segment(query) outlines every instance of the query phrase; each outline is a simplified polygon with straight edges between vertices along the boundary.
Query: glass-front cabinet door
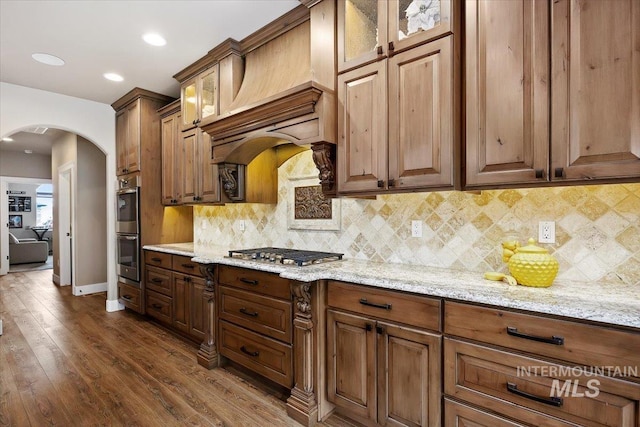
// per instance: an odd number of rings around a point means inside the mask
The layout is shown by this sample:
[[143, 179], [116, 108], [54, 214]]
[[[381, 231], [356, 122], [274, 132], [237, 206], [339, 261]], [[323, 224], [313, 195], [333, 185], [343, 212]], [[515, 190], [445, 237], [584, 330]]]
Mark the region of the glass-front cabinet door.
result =
[[197, 105], [196, 82], [196, 78], [194, 77], [182, 85], [181, 96], [182, 125], [182, 129], [185, 130], [194, 127], [197, 116], [197, 112], [198, 110]]
[[339, 71], [345, 71], [385, 57], [387, 41], [386, 14], [387, 8], [386, 1], [364, 0], [338, 0], [338, 63]]
[[388, 26], [389, 32], [389, 44], [388, 49], [394, 51], [402, 50], [427, 41], [451, 31], [451, 0], [392, 0], [387, 2], [389, 9], [389, 22]]
[[346, 71], [371, 62], [389, 57], [395, 53], [436, 38], [451, 31], [451, 0], [338, 0], [338, 64], [339, 72]]
[[182, 84], [181, 95], [182, 119], [182, 129], [187, 130], [197, 125], [204, 119], [210, 116], [218, 114], [218, 65], [215, 64]]
[[209, 116], [218, 114], [217, 103], [218, 81], [217, 64], [199, 75], [198, 81], [199, 89], [199, 98], [200, 102], [199, 107], [199, 119], [202, 120]]

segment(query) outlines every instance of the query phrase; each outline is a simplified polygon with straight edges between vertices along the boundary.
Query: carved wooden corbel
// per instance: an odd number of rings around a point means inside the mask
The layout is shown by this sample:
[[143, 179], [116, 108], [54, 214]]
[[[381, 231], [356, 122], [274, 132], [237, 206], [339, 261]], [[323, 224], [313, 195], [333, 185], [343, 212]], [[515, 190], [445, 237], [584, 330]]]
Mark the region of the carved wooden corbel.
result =
[[207, 302], [207, 325], [205, 333], [205, 338], [197, 354], [197, 363], [208, 369], [211, 369], [218, 366], [219, 359], [216, 344], [216, 323], [215, 300], [215, 276], [216, 264], [200, 264], [199, 269], [205, 280], [205, 288], [203, 292], [203, 297]]
[[244, 191], [245, 169], [245, 165], [227, 163], [219, 164], [219, 174], [221, 181], [223, 190], [228, 198], [233, 201], [243, 201], [245, 197]]
[[336, 175], [335, 166], [335, 161], [336, 155], [335, 144], [327, 143], [317, 143], [312, 144], [313, 160], [319, 171], [318, 177], [324, 194], [331, 196], [336, 194], [336, 190], [335, 179]]

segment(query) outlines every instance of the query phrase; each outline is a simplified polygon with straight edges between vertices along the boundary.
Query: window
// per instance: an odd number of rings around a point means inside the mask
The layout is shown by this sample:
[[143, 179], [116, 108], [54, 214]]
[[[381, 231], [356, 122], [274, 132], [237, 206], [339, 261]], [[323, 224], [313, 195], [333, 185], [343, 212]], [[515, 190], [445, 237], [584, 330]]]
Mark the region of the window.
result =
[[53, 206], [52, 184], [41, 184], [36, 190], [36, 223], [37, 225], [51, 228], [53, 226], [52, 219]]

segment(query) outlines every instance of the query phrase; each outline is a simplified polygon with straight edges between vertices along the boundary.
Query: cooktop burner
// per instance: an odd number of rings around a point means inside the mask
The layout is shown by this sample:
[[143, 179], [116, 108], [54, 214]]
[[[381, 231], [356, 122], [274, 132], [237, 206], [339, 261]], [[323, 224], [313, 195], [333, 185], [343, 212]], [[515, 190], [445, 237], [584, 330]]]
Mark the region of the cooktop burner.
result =
[[336, 253], [313, 251], [268, 247], [260, 248], [240, 250], [233, 250], [229, 251], [229, 257], [250, 260], [276, 263], [287, 264], [294, 264], [302, 266], [343, 259], [343, 253]]

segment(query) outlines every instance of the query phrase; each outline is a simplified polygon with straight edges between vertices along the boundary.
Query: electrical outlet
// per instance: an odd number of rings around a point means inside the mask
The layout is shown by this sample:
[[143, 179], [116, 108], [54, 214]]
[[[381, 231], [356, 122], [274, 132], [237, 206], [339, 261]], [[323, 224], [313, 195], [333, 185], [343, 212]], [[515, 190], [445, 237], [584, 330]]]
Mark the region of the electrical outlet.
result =
[[239, 222], [238, 226], [240, 231], [245, 231], [246, 225], [245, 226], [245, 222], [246, 221], [242, 220], [237, 221]]
[[539, 234], [538, 243], [555, 243], [555, 221], [539, 221]]
[[412, 220], [411, 225], [411, 233], [412, 237], [422, 237], [422, 221], [418, 220]]

